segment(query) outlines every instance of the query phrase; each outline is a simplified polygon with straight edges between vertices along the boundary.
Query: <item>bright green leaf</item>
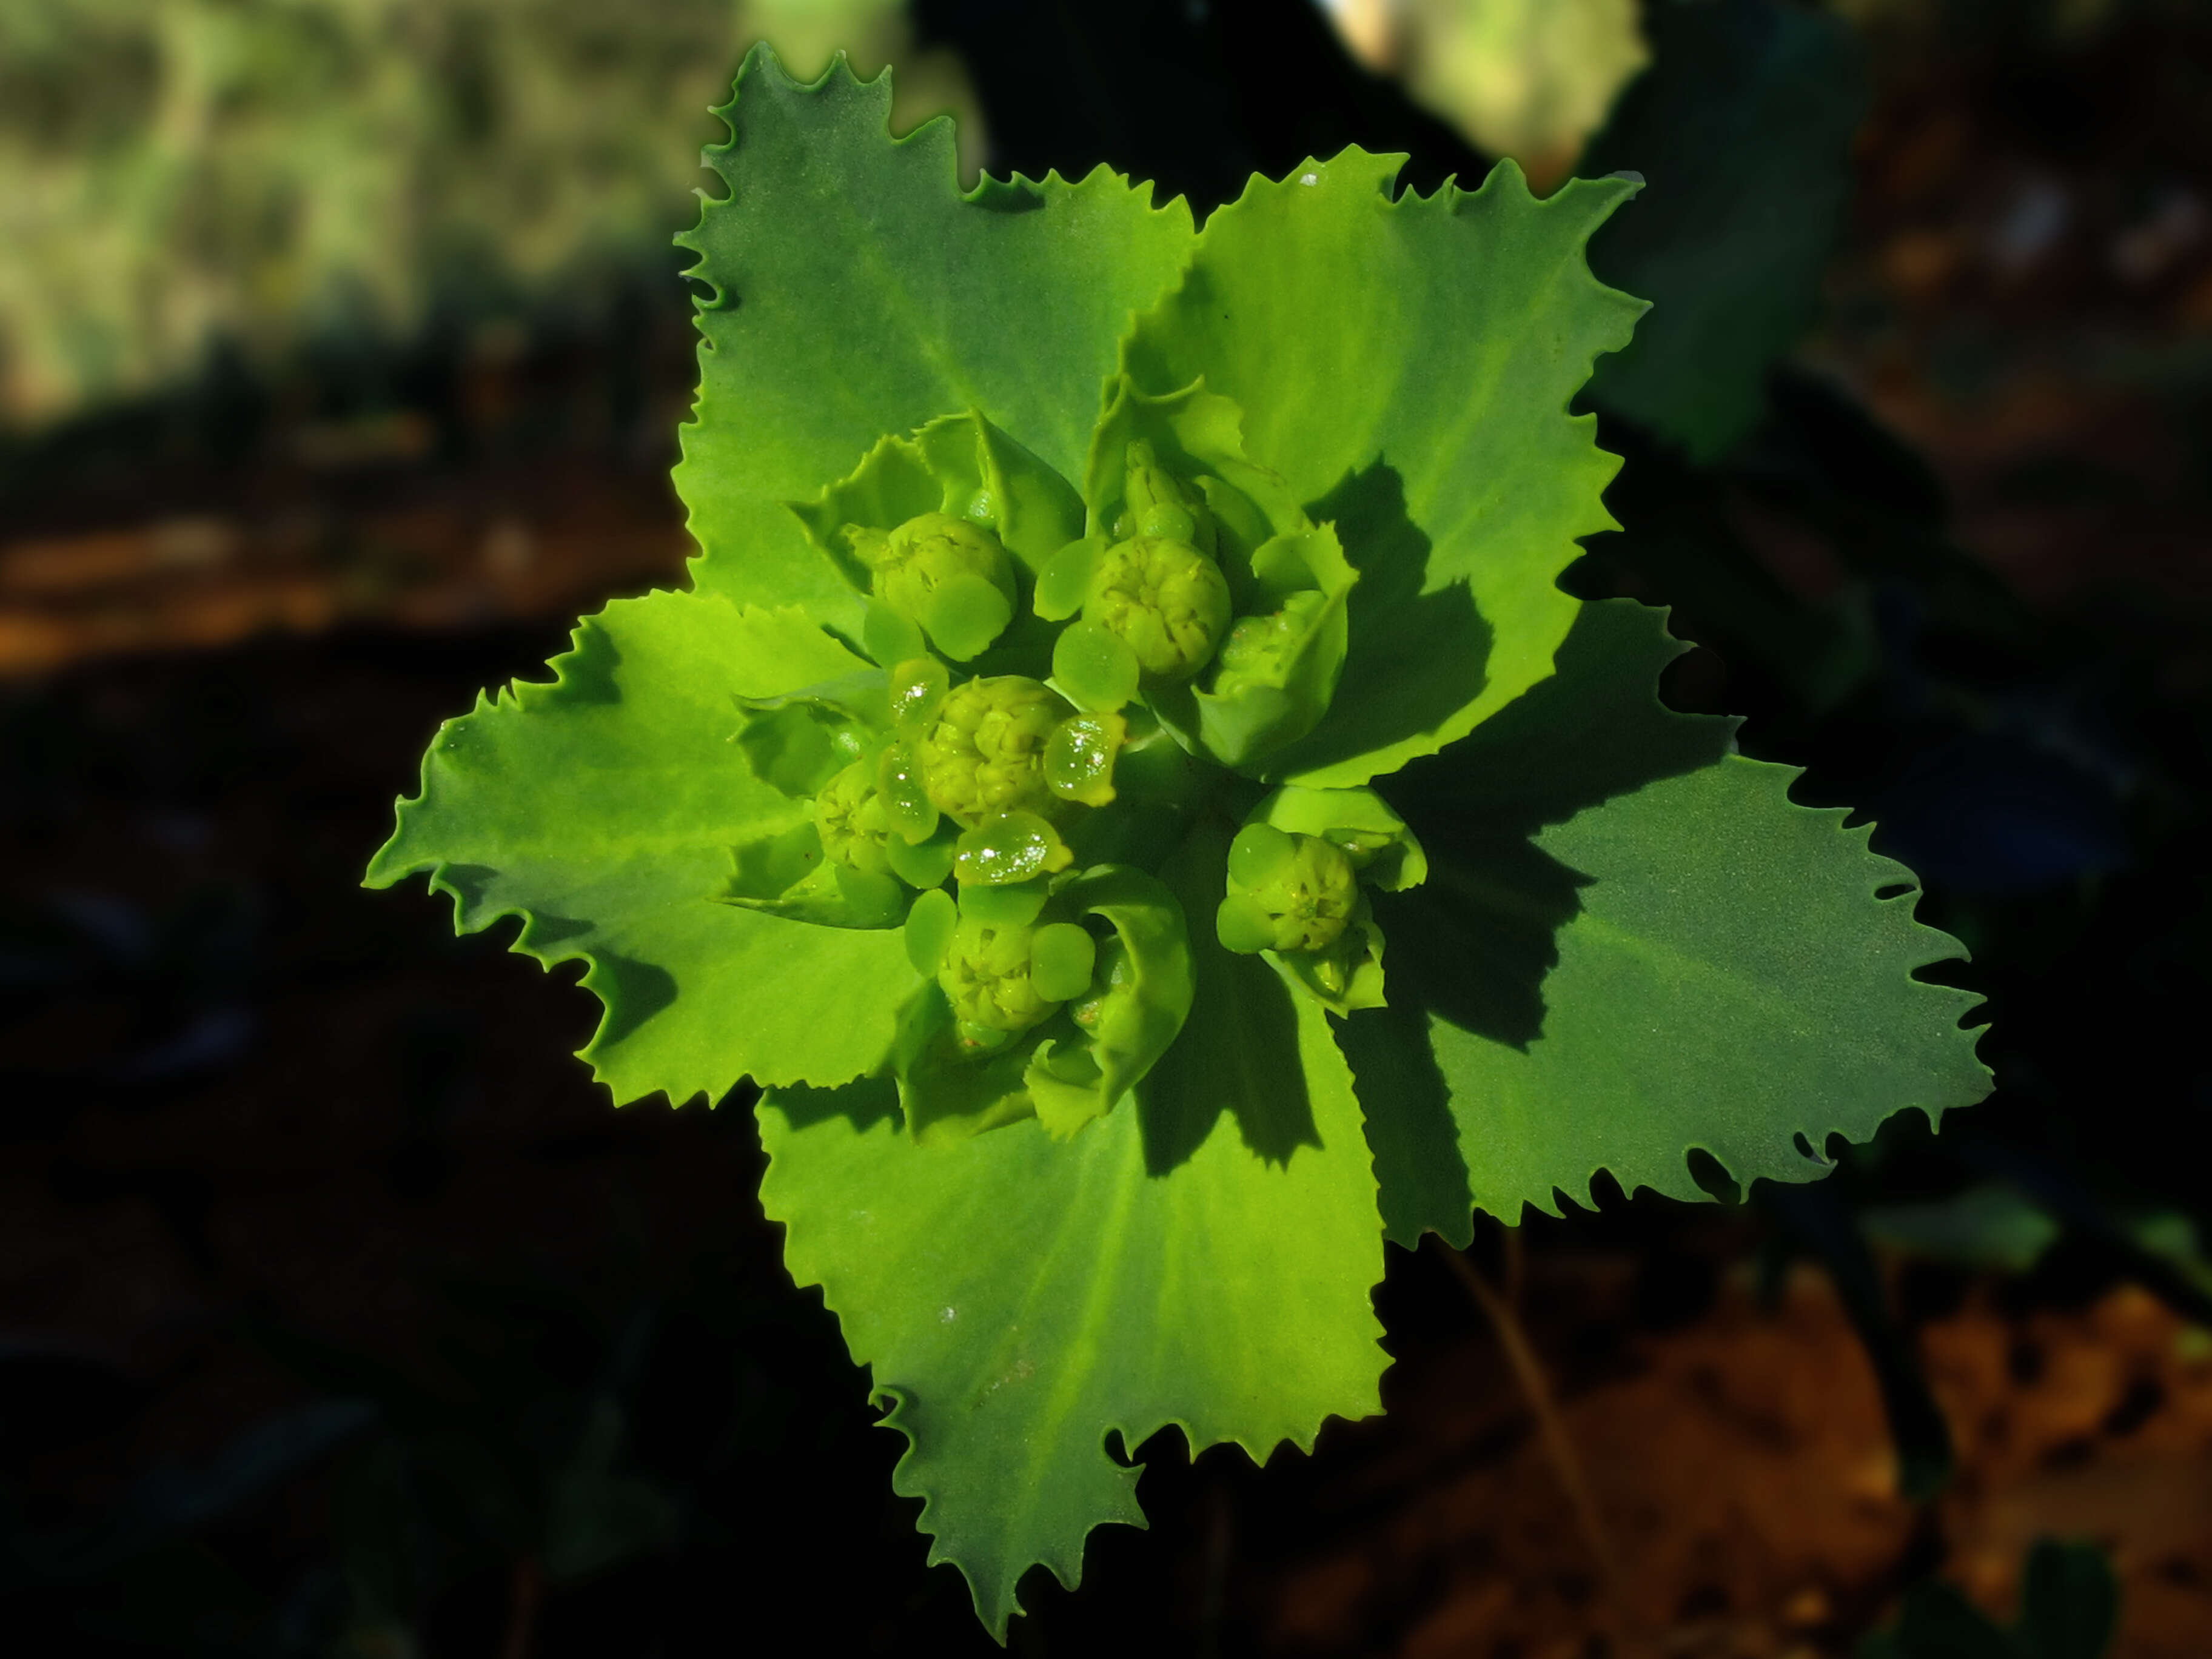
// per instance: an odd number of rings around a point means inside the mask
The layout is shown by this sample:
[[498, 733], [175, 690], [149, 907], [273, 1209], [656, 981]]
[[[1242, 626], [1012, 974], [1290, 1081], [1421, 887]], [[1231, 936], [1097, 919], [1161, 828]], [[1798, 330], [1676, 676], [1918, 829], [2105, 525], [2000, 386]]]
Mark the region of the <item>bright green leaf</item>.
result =
[[1268, 763], [1268, 775], [1320, 787], [1357, 785], [1459, 738], [1547, 674], [1576, 609], [1555, 583], [1585, 536], [1615, 526], [1599, 500], [1618, 463], [1594, 446], [1594, 421], [1566, 413], [1597, 355], [1625, 345], [1643, 303], [1598, 284], [1583, 263], [1584, 242], [1635, 187], [1620, 180], [1576, 181], [1543, 202], [1531, 197], [1516, 167], [1502, 163], [1478, 191], [1389, 196], [1401, 160], [1351, 149], [1328, 162], [1309, 162], [1279, 183], [1261, 180], [1209, 219], [1182, 286], [1139, 320], [1123, 366], [1144, 391], [1164, 394], [1199, 380], [1242, 406], [1245, 453], [1287, 479], [1316, 521], [1332, 521], [1360, 580], [1351, 599], [1351, 652], [1328, 715], [1311, 734]]
[[[1374, 1183], [1349, 1077], [1323, 1014], [1257, 958], [1234, 958], [1194, 928], [1200, 989], [1183, 1038], [1127, 1101], [1063, 1143], [1028, 1121], [942, 1146], [916, 1147], [895, 1125], [888, 1085], [770, 1095], [760, 1115], [769, 1161], [763, 1206], [787, 1228], [786, 1262], [800, 1284], [818, 1284], [879, 1395], [897, 1401], [888, 1420], [913, 1441], [893, 1480], [899, 1492], [928, 1500], [920, 1524], [969, 1578], [984, 1622], [1002, 1638], [1021, 1573], [1040, 1562], [1072, 1587], [1089, 1529], [1109, 1520], [1142, 1525], [1134, 1470], [1107, 1455], [1109, 1431], [1133, 1450], [1161, 1426], [1181, 1426], [1193, 1449], [1232, 1440], [1261, 1461], [1283, 1440], [1308, 1449], [1323, 1417], [1371, 1414], [1384, 1362], [1369, 1292], [1382, 1267]], [[1218, 864], [1224, 835], [1179, 860], [1178, 894], [1187, 910]]]
[[816, 826], [810, 823], [732, 848], [732, 875], [716, 896], [723, 902], [820, 927], [871, 929], [902, 927], [914, 894], [889, 872], [865, 871], [826, 858]]
[[[757, 777], [732, 739], [744, 720], [736, 700], [771, 698], [866, 667], [797, 611], [743, 611], [721, 598], [661, 593], [617, 603], [577, 628], [574, 649], [553, 661], [554, 682], [520, 683], [443, 726], [425, 758], [421, 797], [400, 804], [397, 831], [370, 866], [368, 884], [384, 887], [419, 871], [455, 901], [457, 927], [474, 932], [510, 915], [524, 921], [514, 947], [548, 965], [579, 957], [589, 964], [582, 982], [606, 1005], [605, 1018], [582, 1054], [619, 1102], [663, 1091], [674, 1101], [721, 1095], [747, 1073], [767, 1083], [839, 1083], [874, 1068], [890, 1048], [895, 1006], [913, 982], [898, 933], [820, 927], [714, 902], [731, 879], [732, 848], [804, 823], [809, 809]], [[832, 1022], [817, 1011], [834, 1003], [848, 1012]]]
[[731, 188], [680, 240], [701, 257], [691, 274], [715, 290], [700, 315], [702, 388], [675, 478], [704, 556], [694, 569], [699, 587], [753, 601], [805, 604], [823, 622], [857, 628], [859, 601], [779, 502], [808, 499], [852, 470], [877, 441], [957, 410], [979, 410], [1069, 480], [1079, 477], [1101, 389], [1131, 313], [1170, 283], [1189, 250], [1191, 218], [1180, 199], [1161, 209], [1103, 167], [1079, 183], [986, 180], [967, 197], [957, 192], [951, 123], [933, 120], [900, 141], [889, 138], [890, 80], [858, 83], [841, 62], [812, 87], [798, 86], [764, 46], [750, 55], [724, 115], [733, 136], [706, 155]]

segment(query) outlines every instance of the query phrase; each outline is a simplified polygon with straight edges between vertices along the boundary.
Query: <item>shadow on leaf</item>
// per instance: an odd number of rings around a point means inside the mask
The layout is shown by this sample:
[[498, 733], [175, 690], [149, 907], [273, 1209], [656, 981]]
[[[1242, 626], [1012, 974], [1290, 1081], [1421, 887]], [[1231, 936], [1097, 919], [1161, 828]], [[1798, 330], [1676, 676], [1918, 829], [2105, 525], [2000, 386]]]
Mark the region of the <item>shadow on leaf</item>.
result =
[[[499, 918], [501, 908], [493, 901], [493, 889], [504, 873], [495, 866], [448, 862], [436, 867], [436, 890], [449, 892], [458, 903], [458, 924], [463, 931], [474, 931]], [[593, 933], [597, 925], [588, 921], [536, 911], [519, 913], [520, 924], [511, 948], [529, 951], [550, 962], [558, 954], [558, 947]], [[504, 913], [510, 917], [517, 917], [510, 904]]]
[[1480, 823], [1488, 834], [1528, 835], [1650, 783], [1712, 765], [1729, 751], [1737, 721], [1730, 717], [1679, 714], [1659, 702], [1656, 689], [1661, 670], [1688, 647], [1666, 633], [1664, 613], [1627, 599], [1585, 603], [1555, 658], [1555, 672], [1437, 757], [1416, 761], [1385, 784], [1387, 793], [1430, 817]]
[[1339, 1043], [1353, 1073], [1356, 1092], [1366, 1113], [1367, 1136], [1378, 1187], [1378, 1202], [1387, 1238], [1410, 1249], [1417, 1245], [1423, 1228], [1434, 1226], [1462, 1247], [1471, 1237], [1472, 1185], [1449, 1109], [1449, 1092], [1427, 1039], [1427, 1015], [1418, 1002], [1407, 997], [1391, 1006], [1358, 1012], [1338, 1026]]
[[779, 1110], [795, 1130], [811, 1127], [841, 1115], [848, 1120], [856, 1130], [864, 1132], [887, 1120], [896, 1119], [898, 1110], [896, 1085], [886, 1077], [865, 1079], [836, 1088], [781, 1087], [771, 1091], [762, 1103], [762, 1109]]
[[1427, 884], [1406, 894], [1377, 896], [1376, 914], [1387, 941], [1391, 1009], [1353, 1016], [1340, 1030], [1368, 1118], [1389, 1237], [1410, 1246], [1425, 1226], [1465, 1242], [1472, 1199], [1443, 1079], [1430, 1058], [1425, 1021], [1437, 1018], [1481, 1037], [1524, 1051], [1544, 1035], [1543, 981], [1559, 960], [1559, 934], [1582, 910], [1579, 891], [1590, 878], [1555, 860], [1537, 843], [1541, 831], [1621, 794], [1716, 763], [1731, 750], [1735, 720], [1668, 711], [1656, 695], [1659, 672], [1686, 647], [1665, 633], [1663, 613], [1624, 600], [1584, 605], [1556, 658], [1555, 673], [1446, 750], [1382, 781], [1383, 792], [1420, 837], [1431, 864]]
[[1161, 1176], [1188, 1159], [1207, 1140], [1224, 1109], [1235, 1115], [1245, 1146], [1268, 1163], [1285, 1165], [1300, 1146], [1321, 1146], [1298, 1039], [1298, 1016], [1292, 993], [1275, 969], [1259, 957], [1237, 956], [1220, 946], [1212, 926], [1231, 832], [1227, 823], [1208, 823], [1194, 832], [1162, 872], [1183, 908], [1196, 973], [1196, 994], [1182, 1035], [1135, 1091], [1148, 1175]]
[[596, 618], [586, 618], [576, 629], [573, 650], [554, 659], [549, 665], [558, 674], [557, 683], [550, 686], [541, 684], [531, 689], [545, 699], [545, 705], [602, 706], [620, 703], [623, 696], [616, 675], [623, 659], [612, 637]]
[[498, 879], [501, 872], [494, 866], [473, 864], [449, 863], [439, 866], [434, 872], [437, 885], [451, 892], [459, 905], [460, 925], [465, 928], [472, 925], [471, 919], [483, 908], [493, 884]]
[[[1468, 1030], [1523, 1051], [1541, 1034], [1544, 1010], [1540, 983], [1558, 962], [1557, 933], [1581, 910], [1577, 891], [1588, 879], [1547, 855], [1526, 836], [1498, 832], [1478, 821], [1450, 825], [1442, 837], [1447, 855], [1432, 859], [1431, 878], [1424, 887], [1402, 894], [1376, 895], [1376, 915], [1390, 947], [1388, 961], [1394, 1000], [1407, 991], [1419, 1006]], [[1435, 847], [1428, 829], [1421, 829], [1425, 846]]]
[[605, 1017], [590, 1045], [592, 1052], [611, 1048], [634, 1034], [646, 1021], [675, 1003], [678, 989], [672, 974], [659, 965], [604, 951], [593, 953], [589, 987], [605, 1006]]
[[1272, 776], [1341, 762], [1437, 728], [1478, 696], [1486, 684], [1493, 632], [1462, 582], [1423, 592], [1431, 542], [1407, 514], [1401, 479], [1396, 470], [1380, 461], [1347, 477], [1305, 510], [1316, 522], [1334, 523], [1347, 558], [1360, 574], [1349, 601], [1349, 647], [1341, 680], [1321, 726], [1267, 763]]

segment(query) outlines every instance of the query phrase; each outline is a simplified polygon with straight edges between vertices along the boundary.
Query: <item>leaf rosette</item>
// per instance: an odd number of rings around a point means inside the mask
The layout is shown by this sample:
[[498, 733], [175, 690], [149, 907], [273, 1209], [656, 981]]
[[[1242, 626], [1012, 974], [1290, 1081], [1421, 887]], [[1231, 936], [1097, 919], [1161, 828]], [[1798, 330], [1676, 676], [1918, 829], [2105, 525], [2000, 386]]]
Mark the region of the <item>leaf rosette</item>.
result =
[[1729, 722], [1670, 714], [1653, 690], [1676, 645], [1642, 606], [1578, 605], [1556, 584], [1581, 538], [1611, 526], [1599, 496], [1615, 465], [1568, 404], [1641, 308], [1589, 276], [1583, 245], [1634, 186], [1602, 179], [1535, 199], [1508, 162], [1476, 191], [1394, 194], [1396, 161], [1354, 151], [1252, 186], [1201, 228], [1109, 173], [956, 188], [949, 125], [888, 137], [888, 80], [793, 84], [763, 50], [747, 61], [710, 162], [732, 185], [683, 240], [700, 256], [702, 387], [677, 477], [702, 549], [691, 591], [619, 602], [583, 623], [549, 684], [520, 684], [441, 729], [370, 881], [427, 871], [467, 928], [520, 916], [518, 946], [548, 963], [580, 957], [607, 1013], [584, 1054], [617, 1097], [718, 1098], [750, 1078], [770, 1162], [762, 1191], [799, 1282], [819, 1285], [909, 1448], [895, 1478], [1000, 1636], [1032, 1565], [1073, 1584], [1093, 1525], [1141, 1520], [1133, 1468], [1106, 1453], [1169, 1426], [1261, 1456], [1377, 1408], [1380, 1246], [1589, 1198], [1595, 1172], [1691, 1200], [1693, 1148], [1749, 1179], [1812, 1179], [1830, 1133], [1861, 1138], [1905, 1105], [1936, 1115], [1984, 1091], [1961, 994], [1912, 977], [1958, 947], [1911, 919], [1909, 877], [1839, 819], [1789, 801], [1790, 771], [1736, 757]]

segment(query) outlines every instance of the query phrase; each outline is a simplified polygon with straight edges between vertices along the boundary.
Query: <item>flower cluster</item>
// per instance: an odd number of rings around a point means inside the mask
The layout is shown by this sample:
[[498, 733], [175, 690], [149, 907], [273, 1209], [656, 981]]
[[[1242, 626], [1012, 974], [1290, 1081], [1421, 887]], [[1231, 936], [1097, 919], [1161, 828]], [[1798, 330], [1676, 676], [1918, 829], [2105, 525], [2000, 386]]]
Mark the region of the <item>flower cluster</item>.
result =
[[[793, 507], [816, 547], [867, 600], [860, 643], [876, 671], [748, 706], [738, 747], [762, 778], [811, 801], [811, 825], [738, 850], [727, 901], [830, 927], [902, 927], [918, 981], [894, 1060], [909, 1123], [922, 1139], [972, 1133], [1034, 1115], [1062, 1136], [1110, 1109], [1175, 1042], [1192, 1005], [1198, 947], [1269, 954], [1324, 1006], [1340, 1013], [1382, 1002], [1381, 940], [1363, 885], [1410, 886], [1425, 867], [1407, 828], [1370, 790], [1267, 787], [1267, 763], [1310, 732], [1328, 710], [1346, 653], [1346, 600], [1357, 578], [1330, 526], [1311, 523], [1279, 478], [1241, 453], [1235, 409], [1197, 387], [1160, 398], [1121, 386], [1107, 404], [1081, 492], [979, 414], [948, 417], [879, 442], [853, 475]], [[1210, 821], [1224, 854], [1212, 871], [1167, 879], [1164, 863]]]

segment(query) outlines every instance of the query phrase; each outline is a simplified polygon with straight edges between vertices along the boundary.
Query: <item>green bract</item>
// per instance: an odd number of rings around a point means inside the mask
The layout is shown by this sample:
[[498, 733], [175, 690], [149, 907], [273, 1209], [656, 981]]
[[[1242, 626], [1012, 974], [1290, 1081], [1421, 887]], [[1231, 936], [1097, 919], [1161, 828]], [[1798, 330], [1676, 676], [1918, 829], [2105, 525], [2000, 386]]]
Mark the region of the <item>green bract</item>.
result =
[[1832, 813], [1793, 805], [1790, 771], [1736, 757], [1729, 722], [1668, 713], [1653, 687], [1676, 647], [1653, 611], [1578, 604], [1557, 586], [1615, 465], [1568, 404], [1641, 308], [1589, 276], [1583, 246], [1633, 185], [1581, 180], [1539, 202], [1509, 162], [1476, 191], [1393, 195], [1395, 161], [1353, 151], [1251, 187], [1200, 230], [1110, 173], [956, 189], [946, 125], [888, 139], [888, 82], [793, 84], [764, 52], [748, 61], [714, 165], [732, 185], [685, 239], [708, 284], [701, 395], [678, 477], [702, 546], [693, 591], [620, 602], [583, 623], [549, 684], [520, 684], [441, 730], [371, 883], [426, 871], [470, 929], [519, 916], [519, 946], [548, 963], [580, 957], [607, 1015], [584, 1054], [617, 1098], [718, 1099], [746, 1077], [763, 1086], [763, 1199], [799, 1282], [819, 1285], [910, 1448], [895, 1476], [1000, 1634], [1033, 1564], [1073, 1584], [1092, 1526], [1142, 1518], [1108, 1436], [1310, 1447], [1323, 1418], [1377, 1409], [1380, 1246], [1589, 1197], [1595, 1172], [1689, 1199], [1695, 1148], [1744, 1180], [1814, 1178], [1829, 1134], [1861, 1138], [1907, 1105], [1935, 1116], [1984, 1092], [1962, 994], [1913, 977], [1960, 948], [1913, 920], [1911, 880]]

